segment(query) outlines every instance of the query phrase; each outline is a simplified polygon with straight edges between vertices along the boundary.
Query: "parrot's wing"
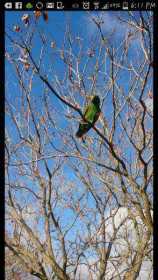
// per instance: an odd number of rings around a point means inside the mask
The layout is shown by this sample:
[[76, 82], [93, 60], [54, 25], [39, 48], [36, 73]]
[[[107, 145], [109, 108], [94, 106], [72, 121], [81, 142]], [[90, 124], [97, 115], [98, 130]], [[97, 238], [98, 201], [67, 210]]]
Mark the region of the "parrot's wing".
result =
[[91, 103], [88, 107], [87, 112], [86, 110], [85, 118], [88, 122], [93, 123], [95, 122], [96, 109], [94, 105], [92, 104]]
[[100, 115], [101, 111], [100, 109], [98, 112], [97, 111], [94, 118], [94, 122], [96, 122], [98, 119]]
[[84, 110], [84, 113], [83, 114], [86, 119], [86, 116], [90, 108], [90, 105], [87, 105]]
[[82, 123], [86, 123], [86, 120], [89, 121], [88, 118], [89, 120], [89, 114], [91, 110], [91, 105], [87, 105], [83, 111], [83, 115], [84, 119], [80, 122]]

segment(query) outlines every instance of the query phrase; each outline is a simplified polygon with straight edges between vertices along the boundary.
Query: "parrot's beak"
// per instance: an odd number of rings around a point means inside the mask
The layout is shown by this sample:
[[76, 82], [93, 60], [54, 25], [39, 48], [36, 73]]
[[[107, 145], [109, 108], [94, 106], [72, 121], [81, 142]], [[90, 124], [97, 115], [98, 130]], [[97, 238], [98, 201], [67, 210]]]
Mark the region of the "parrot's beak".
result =
[[87, 100], [90, 101], [92, 100], [94, 96], [93, 95], [89, 95], [88, 97], [87, 95]]

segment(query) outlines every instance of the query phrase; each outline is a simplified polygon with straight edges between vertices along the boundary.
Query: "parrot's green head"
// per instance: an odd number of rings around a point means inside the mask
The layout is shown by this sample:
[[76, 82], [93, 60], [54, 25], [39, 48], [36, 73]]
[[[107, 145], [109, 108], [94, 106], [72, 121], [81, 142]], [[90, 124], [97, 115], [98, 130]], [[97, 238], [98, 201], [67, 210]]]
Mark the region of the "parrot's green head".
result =
[[98, 106], [100, 106], [100, 100], [99, 95], [98, 97], [97, 95], [93, 97], [92, 102], [94, 104]]

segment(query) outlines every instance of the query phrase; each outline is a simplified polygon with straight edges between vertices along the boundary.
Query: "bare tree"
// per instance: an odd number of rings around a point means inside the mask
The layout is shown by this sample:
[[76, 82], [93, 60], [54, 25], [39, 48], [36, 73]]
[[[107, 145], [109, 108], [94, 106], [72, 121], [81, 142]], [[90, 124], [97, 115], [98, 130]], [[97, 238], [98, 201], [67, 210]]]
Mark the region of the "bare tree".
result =
[[[135, 13], [129, 12], [112, 13], [111, 18], [111, 29], [106, 28], [108, 13], [87, 13], [87, 24], [95, 31], [89, 41], [72, 29], [71, 20], [67, 20], [64, 33], [60, 44], [55, 38], [43, 25], [48, 26], [52, 24], [53, 15], [43, 14], [43, 24], [41, 12], [31, 13], [20, 18], [21, 24], [14, 26], [14, 32], [11, 27], [6, 26], [6, 151], [6, 202], [6, 255], [7, 279], [47, 279], [74, 280], [95, 279], [99, 280], [122, 279], [138, 279], [145, 263], [151, 270], [152, 258], [152, 151], [152, 77], [153, 73], [152, 50], [152, 12]], [[83, 108], [95, 93], [101, 97], [101, 115], [99, 120], [87, 134], [84, 142], [75, 137], [79, 120], [84, 119]], [[142, 279], [152, 279], [152, 271], [148, 271]]]

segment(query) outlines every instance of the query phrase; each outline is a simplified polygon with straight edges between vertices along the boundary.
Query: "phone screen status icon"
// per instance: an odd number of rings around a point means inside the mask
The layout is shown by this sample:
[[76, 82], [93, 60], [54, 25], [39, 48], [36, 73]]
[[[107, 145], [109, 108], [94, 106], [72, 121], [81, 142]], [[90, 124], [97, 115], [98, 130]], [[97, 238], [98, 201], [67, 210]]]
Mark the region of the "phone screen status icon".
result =
[[90, 2], [86, 2], [88, 1], [84, 2], [83, 3], [83, 9], [89, 9], [90, 7]]
[[54, 2], [47, 2], [46, 4], [46, 8], [49, 9], [54, 9], [55, 7]]
[[124, 10], [128, 10], [129, 6], [128, 8], [128, 2], [123, 2], [122, 9]]

